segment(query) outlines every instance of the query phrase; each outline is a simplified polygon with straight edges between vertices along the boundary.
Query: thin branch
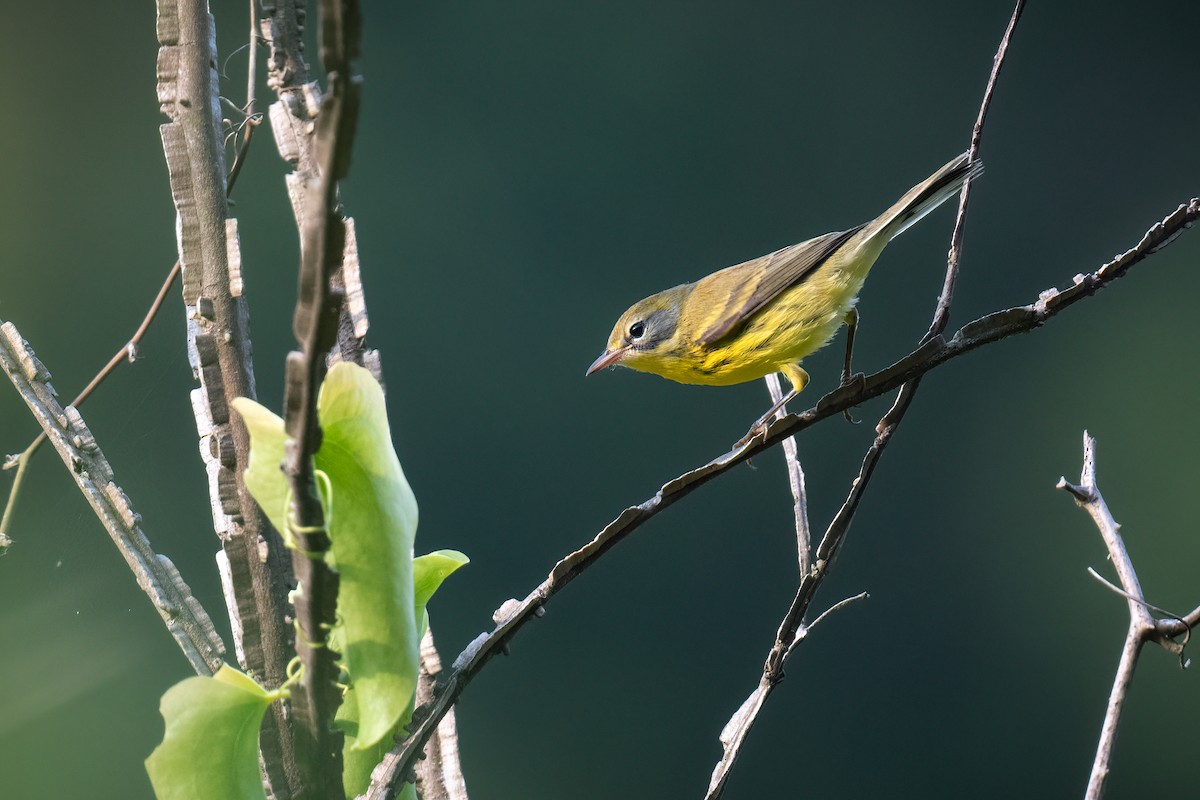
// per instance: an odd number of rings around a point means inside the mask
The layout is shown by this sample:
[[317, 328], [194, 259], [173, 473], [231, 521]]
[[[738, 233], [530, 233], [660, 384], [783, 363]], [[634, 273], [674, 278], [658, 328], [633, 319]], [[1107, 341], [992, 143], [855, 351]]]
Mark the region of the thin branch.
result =
[[[724, 753], [713, 771], [708, 791], [709, 796], [719, 795], [722, 790], [743, 743], [768, 697], [782, 678], [782, 671], [775, 675], [765, 668], [757, 686], [722, 729], [719, 739]], [[811, 528], [809, 524], [804, 474], [798, 460], [794, 436], [782, 441], [794, 504], [800, 582], [812, 574]], [[798, 623], [798, 630], [786, 630], [781, 625], [772, 649], [789, 654], [794, 647], [807, 636], [808, 631], [827, 615], [854, 600], [866, 597], [865, 593], [840, 602], [820, 615], [811, 626], [803, 625], [801, 618]], [[773, 373], [765, 377], [772, 401], [779, 404], [784, 396], [778, 374]], [[780, 419], [786, 416], [786, 410], [782, 405], [774, 417]]]
[[876, 465], [913, 398], [918, 382], [914, 381], [903, 386], [893, 406], [878, 425], [876, 438], [865, 455], [858, 475], [852, 483], [849, 494], [827, 528], [817, 548], [815, 564], [811, 571], [803, 575], [796, 593], [779, 627], [773, 644], [767, 656], [755, 695], [760, 695], [759, 699], [747, 701], [732, 717], [723, 730], [721, 737], [723, 752], [711, 775], [705, 800], [715, 800], [721, 797], [746, 737], [768, 695], [783, 679], [785, 665], [799, 643], [806, 637], [805, 616], [818, 588], [828, 574], [829, 569], [848, 532], [860, 501]]
[[[789, 480], [789, 484], [792, 495], [797, 545], [798, 573], [802, 575], [809, 573], [811, 562], [811, 530], [809, 520], [805, 476], [798, 458], [796, 441], [794, 437], [788, 437], [782, 443]], [[783, 397], [781, 384], [778, 373], [770, 373], [765, 379], [772, 402], [779, 403]], [[786, 406], [781, 405], [775, 415], [775, 419], [781, 419], [787, 415]]]
[[1159, 620], [1156, 625], [1156, 629], [1160, 636], [1171, 638], [1182, 635], [1190, 635], [1191, 631], [1200, 625], [1200, 607], [1198, 607], [1180, 618], [1170, 618]]
[[1138, 244], [1092, 273], [1076, 276], [1073, 286], [1063, 291], [1047, 290], [1036, 302], [992, 313], [964, 325], [947, 341], [939, 335], [884, 370], [838, 388], [821, 398], [813, 408], [772, 423], [767, 429], [727, 453], [666, 483], [653, 497], [624, 511], [584, 546], [559, 561], [545, 580], [521, 601], [511, 601], [500, 616], [494, 629], [475, 638], [456, 658], [426, 716], [397, 751], [387, 770], [379, 770], [378, 782], [391, 787], [409, 772], [439, 721], [482, 667], [505, 648], [509, 640], [529, 621], [543, 612], [547, 601], [638, 528], [688, 494], [791, 435], [924, 374], [946, 362], [988, 344], [1038, 328], [1064, 310], [1112, 283], [1140, 261], [1165, 247], [1200, 216], [1200, 197], [1182, 206], [1149, 229]]
[[[779, 682], [764, 673], [760, 678], [758, 685], [724, 726], [719, 737], [723, 750], [723, 755], [713, 771], [707, 795], [714, 796], [722, 792], [730, 771], [750, 730], [767, 699]], [[822, 613], [810, 624], [801, 626], [790, 643], [779, 643], [790, 650], [804, 640], [815, 626], [828, 616], [850, 604], [868, 597], [866, 592], [844, 599]]]
[[75, 407], [62, 408], [50, 383], [50, 375], [11, 322], [5, 322], [0, 325], [0, 366], [12, 382], [63, 461], [135, 576], [140, 587], [149, 598], [196, 672], [202, 675], [212, 674], [220, 665], [225, 653], [225, 648], [210, 619], [170, 560], [154, 553], [140, 526], [140, 516], [133, 509], [128, 498], [115, 481], [113, 471]]
[[1127, 600], [1130, 616], [1140, 627], [1152, 627], [1152, 618], [1148, 610], [1144, 595], [1132, 563], [1119, 531], [1120, 526], [1113, 517], [1097, 486], [1096, 480], [1095, 439], [1084, 432], [1084, 456], [1080, 482], [1077, 486], [1070, 484], [1064, 478], [1060, 478], [1056, 488], [1067, 490], [1074, 497], [1077, 504], [1089, 514], [1100, 533], [1120, 581], [1123, 595]]
[[[179, 265], [177, 261], [164, 282], [133, 337], [119, 350], [110, 359], [69, 405], [78, 408], [92, 393], [119, 365], [127, 361], [131, 363], [135, 360], [139, 344], [158, 313], [171, 287], [179, 276]], [[46, 436], [44, 431], [37, 435], [23, 451], [5, 462], [3, 469], [17, 467], [17, 473], [10, 489], [3, 516], [0, 520], [0, 532], [7, 531], [19, 496], [24, 472], [29, 462], [45, 440]]]
[[1085, 795], [1086, 800], [1099, 800], [1103, 796], [1110, 770], [1111, 753], [1115, 744], [1117, 729], [1123, 708], [1145, 637], [1138, 627], [1131, 623], [1128, 629], [1111, 690], [1092, 768]]
[[15, 512], [16, 502], [20, 494], [29, 463], [37, 442], [44, 440], [43, 436], [39, 434], [39, 439], [19, 454], [7, 458], [4, 464], [5, 469], [15, 467], [16, 471], [8, 494], [3, 513], [0, 517], [0, 553], [4, 552], [12, 544], [12, 539], [7, 535]]
[[1119, 526], [1113, 518], [1096, 484], [1095, 471], [1095, 440], [1085, 432], [1083, 465], [1079, 484], [1071, 484], [1061, 477], [1056, 487], [1070, 492], [1078, 505], [1088, 513], [1099, 530], [1124, 588], [1120, 592], [1127, 600], [1130, 618], [1126, 636], [1110, 695], [1085, 796], [1087, 800], [1098, 800], [1102, 797], [1110, 770], [1110, 763], [1120, 717], [1142, 646], [1153, 627], [1132, 563], [1119, 532]]
[[[942, 290], [926, 338], [932, 338], [945, 330], [950, 318], [950, 311], [961, 261], [965, 219], [972, 182], [969, 178], [962, 187], [959, 204], [947, 259], [947, 269]], [[975, 160], [978, 155], [984, 127], [997, 81], [1005, 60], [1012, 35], [1024, 9], [1025, 0], [1017, 0], [1009, 22], [993, 60], [993, 64], [973, 130], [969, 150], [969, 160]]]
[[1105, 586], [1118, 595], [1135, 602], [1142, 606], [1149, 611], [1156, 612], [1163, 615], [1167, 619], [1182, 622], [1183, 617], [1165, 609], [1138, 598], [1124, 590], [1099, 574], [1094, 568], [1088, 567], [1086, 572], [1098, 582]]
[[256, 112], [257, 65], [260, 37], [258, 30], [258, 0], [249, 0], [249, 31], [246, 103], [240, 110], [245, 117], [241, 126], [244, 131], [241, 143], [237, 151], [227, 179], [227, 196], [231, 194], [243, 167], [248, 154], [253, 134], [262, 120], [262, 116]]
[[[1101, 800], [1111, 769], [1110, 765], [1121, 715], [1142, 647], [1148, 641], [1154, 641], [1179, 656], [1181, 665], [1186, 668], [1189, 662], [1182, 653], [1187, 642], [1175, 642], [1173, 637], [1182, 634], [1190, 635], [1191, 623], [1147, 603], [1120, 531], [1120, 526], [1113, 517], [1098, 487], [1096, 479], [1096, 440], [1085, 431], [1083, 465], [1079, 484], [1073, 484], [1060, 477], [1057, 487], [1071, 494], [1077, 504], [1089, 514], [1100, 533], [1122, 585], [1118, 588], [1089, 567], [1091, 575], [1127, 600], [1129, 622], [1117, 670], [1110, 693], [1085, 796], [1087, 800]], [[1169, 619], [1156, 619], [1150, 614], [1151, 609], [1163, 613]]]
[[[243, 109], [247, 119], [255, 117], [256, 107], [257, 71], [258, 49], [260, 41], [258, 11], [259, 0], [249, 0], [249, 32], [246, 101]], [[229, 182], [233, 182], [231, 169], [231, 178]]]

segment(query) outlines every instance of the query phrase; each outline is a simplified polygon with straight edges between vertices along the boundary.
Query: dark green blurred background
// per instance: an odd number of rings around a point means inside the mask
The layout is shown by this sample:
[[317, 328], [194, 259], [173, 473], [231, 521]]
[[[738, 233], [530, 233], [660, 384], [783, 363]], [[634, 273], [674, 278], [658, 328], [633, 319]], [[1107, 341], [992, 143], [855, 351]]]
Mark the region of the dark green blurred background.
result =
[[[432, 617], [446, 660], [484, 629], [501, 601], [528, 592], [558, 559], [671, 477], [724, 451], [768, 403], [762, 383], [724, 389], [687, 387], [622, 370], [582, 379], [618, 314], [633, 300], [709, 271], [872, 216], [965, 147], [1009, 3], [423, 2], [365, 4], [364, 106], [345, 201], [357, 221], [374, 345], [382, 351], [397, 448], [422, 507], [418, 550], [459, 547], [474, 559], [436, 598]], [[1200, 602], [1195, 409], [1200, 233], [1192, 232], [1112, 287], [1034, 333], [977, 352], [931, 374], [880, 468], [818, 607], [866, 589], [872, 598], [837, 614], [803, 646], [744, 749], [727, 797], [1072, 797], [1082, 793], [1125, 625], [1125, 603], [1085, 575], [1089, 564], [1110, 575], [1098, 534], [1054, 481], [1078, 474], [1083, 428], [1098, 436], [1100, 479], [1153, 603], [1183, 611]], [[700, 797], [719, 752], [718, 731], [750, 690], [796, 581], [790, 502], [780, 453], [768, 453], [659, 516], [563, 593], [467, 691], [459, 715], [467, 780], [474, 800]], [[174, 218], [157, 130], [153, 5], [71, 3], [53, 13], [7, 0], [1, 24], [0, 318], [15, 320], [69, 398], [129, 336], [174, 258]], [[1148, 226], [1200, 191], [1200, 115], [1194, 87], [1200, 4], [1034, 3], [1020, 23], [981, 151], [988, 170], [973, 196], [954, 323], [1033, 298], [1133, 245]], [[38, 455], [0, 574], [0, 797], [149, 798], [141, 762], [161, 736], [158, 696], [190, 670], [53, 453]], [[223, 616], [203, 474], [197, 453], [177, 292], [131, 368], [122, 371], [83, 409], [158, 550], [171, 556], [213, 616]], [[236, 195], [262, 400], [278, 408], [298, 253], [276, 153], [264, 128]], [[1200, 675], [1153, 648], [1141, 661], [1117, 747], [1110, 796], [1198, 796], [1193, 759], [1200, 731]], [[945, 208], [892, 244], [864, 292], [857, 366], [872, 372], [906, 352], [924, 331], [941, 279], [952, 214]], [[815, 527], [823, 528], [846, 492], [884, 401], [860, 409], [861, 426], [831, 419], [800, 439]], [[244, 100], [244, 3], [215, 7], [229, 96]], [[18, 451], [36, 431], [15, 392], [0, 385], [0, 451]], [[810, 360], [810, 403], [836, 384], [842, 340]]]

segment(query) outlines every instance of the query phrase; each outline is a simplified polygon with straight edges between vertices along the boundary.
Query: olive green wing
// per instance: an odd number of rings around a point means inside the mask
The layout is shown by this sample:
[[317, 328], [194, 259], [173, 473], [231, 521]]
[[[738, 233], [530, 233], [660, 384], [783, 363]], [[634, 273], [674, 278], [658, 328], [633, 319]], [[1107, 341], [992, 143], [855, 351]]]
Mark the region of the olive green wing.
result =
[[729, 294], [726, 306], [713, 323], [700, 337], [697, 343], [702, 346], [710, 346], [732, 332], [742, 323], [777, 297], [784, 291], [798, 284], [811, 274], [863, 226], [859, 226], [846, 231], [829, 233], [783, 249], [733, 268], [746, 271], [747, 285]]

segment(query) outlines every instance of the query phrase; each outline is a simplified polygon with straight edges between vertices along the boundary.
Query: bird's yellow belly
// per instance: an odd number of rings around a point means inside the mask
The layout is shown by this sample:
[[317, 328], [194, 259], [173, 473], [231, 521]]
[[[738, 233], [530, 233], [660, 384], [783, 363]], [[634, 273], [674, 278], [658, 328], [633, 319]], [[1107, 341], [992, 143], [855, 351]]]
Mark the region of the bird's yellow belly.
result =
[[679, 382], [709, 385], [729, 385], [758, 379], [798, 362], [827, 344], [844, 321], [846, 313], [852, 308], [862, 282], [838, 271], [830, 270], [781, 294], [775, 301], [754, 315], [742, 329], [707, 347], [691, 345], [688, 356], [670, 364], [670, 372], [663, 370], [662, 376]]

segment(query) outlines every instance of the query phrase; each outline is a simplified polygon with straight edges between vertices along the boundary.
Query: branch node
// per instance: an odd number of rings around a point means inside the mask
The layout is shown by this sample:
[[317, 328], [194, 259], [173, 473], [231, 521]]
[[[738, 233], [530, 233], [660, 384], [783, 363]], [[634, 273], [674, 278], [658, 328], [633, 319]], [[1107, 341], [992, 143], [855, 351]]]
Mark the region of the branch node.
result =
[[1066, 480], [1064, 476], [1060, 478], [1056, 485], [1057, 489], [1066, 491], [1072, 495], [1078, 504], [1082, 506], [1095, 501], [1095, 495], [1091, 490], [1079, 485], [1074, 484]]

